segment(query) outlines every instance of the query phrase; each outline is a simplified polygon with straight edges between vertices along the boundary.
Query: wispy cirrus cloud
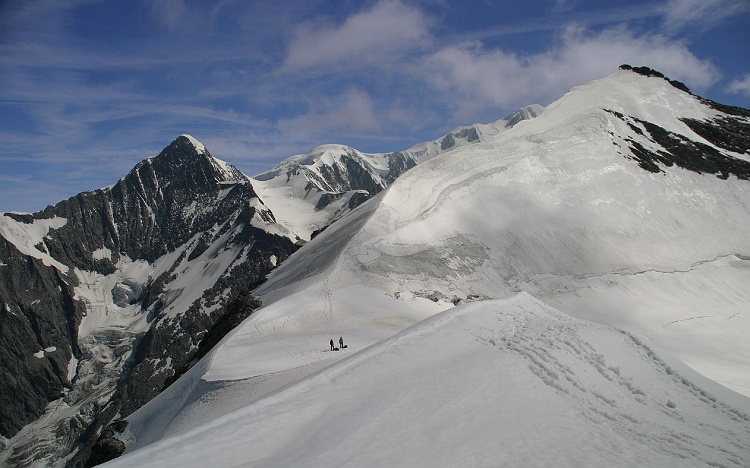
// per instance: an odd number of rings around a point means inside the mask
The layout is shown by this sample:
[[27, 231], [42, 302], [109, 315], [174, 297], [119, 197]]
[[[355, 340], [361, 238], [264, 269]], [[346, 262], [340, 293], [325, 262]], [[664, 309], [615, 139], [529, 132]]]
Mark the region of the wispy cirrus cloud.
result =
[[745, 16], [750, 15], [750, 3], [746, 0], [669, 0], [663, 7], [665, 29], [672, 34], [686, 28], [705, 30], [715, 27], [728, 18], [739, 15]]
[[[699, 91], [719, 89], [747, 97], [747, 69], [726, 73], [727, 62], [699, 50], [706, 28], [729, 25], [745, 12], [743, 0], [687, 0], [641, 1], [547, 0], [540, 5], [518, 2], [419, 0], [369, 0], [365, 2], [326, 0], [140, 0], [126, 3], [103, 0], [0, 0], [0, 139], [5, 144], [0, 157], [0, 194], [15, 183], [22, 202], [38, 177], [21, 175], [45, 173], [82, 190], [111, 182], [112, 173], [121, 175], [142, 158], [153, 155], [180, 133], [194, 134], [217, 156], [239, 165], [249, 175], [267, 170], [282, 158], [330, 142], [349, 144], [365, 151], [395, 151], [438, 136], [456, 125], [491, 121], [532, 102], [547, 104], [575, 86], [607, 75], [623, 63], [651, 66]], [[717, 81], [722, 73], [730, 77], [725, 82]]]
[[281, 68], [284, 72], [341, 65], [347, 61], [379, 63], [385, 59], [389, 61], [429, 41], [429, 24], [431, 20], [422, 11], [407, 5], [397, 0], [384, 0], [374, 5], [371, 9], [354, 14], [339, 25], [333, 24], [329, 20], [321, 19], [307, 22], [297, 27], [293, 39], [289, 45], [288, 53]]
[[743, 94], [750, 97], [750, 72], [742, 77], [731, 82], [728, 87], [728, 91], [732, 93], [739, 94]]
[[551, 14], [538, 15], [531, 18], [510, 22], [503, 22], [463, 34], [462, 38], [466, 41], [479, 40], [483, 41], [498, 37], [522, 34], [555, 32], [563, 30], [570, 25], [586, 28], [604, 27], [621, 24], [625, 24], [631, 21], [641, 21], [663, 17], [664, 11], [663, 5], [654, 3], [619, 6], [598, 7], [575, 10], [571, 9], [579, 2], [562, 1], [558, 6], [557, 2], [552, 10]]
[[373, 102], [369, 94], [358, 88], [353, 87], [336, 96], [312, 99], [308, 113], [288, 119], [281, 119], [277, 125], [285, 139], [300, 139], [304, 141], [327, 134], [353, 134], [369, 132], [378, 132], [383, 121], [381, 116], [375, 110]]
[[170, 30], [174, 31], [176, 29], [182, 24], [184, 24], [189, 11], [184, 0], [149, 0], [148, 3], [151, 9], [151, 13], [163, 24]]

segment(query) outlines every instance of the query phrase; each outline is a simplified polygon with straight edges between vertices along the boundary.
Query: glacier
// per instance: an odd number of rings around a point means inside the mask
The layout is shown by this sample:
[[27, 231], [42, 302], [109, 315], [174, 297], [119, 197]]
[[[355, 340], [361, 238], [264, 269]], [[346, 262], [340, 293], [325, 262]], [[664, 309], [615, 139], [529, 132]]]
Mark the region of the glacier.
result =
[[[750, 346], [747, 341], [750, 268], [750, 185], [744, 178], [743, 155], [697, 132], [691, 121], [709, 122], [729, 118], [725, 111], [664, 80], [621, 69], [611, 76], [574, 89], [534, 117], [473, 144], [458, 146], [416, 165], [375, 196], [343, 216], [293, 254], [254, 293], [265, 303], [178, 381], [127, 419], [130, 425], [117, 436], [128, 444], [128, 452], [107, 466], [296, 466], [458, 466], [604, 466], [742, 466], [750, 463]], [[700, 170], [663, 145], [664, 133], [711, 148], [734, 164], [727, 173]], [[329, 352], [328, 340], [342, 335], [349, 348]], [[730, 118], [747, 128], [750, 115], [741, 113]], [[644, 167], [643, 154], [656, 154], [654, 166]]]

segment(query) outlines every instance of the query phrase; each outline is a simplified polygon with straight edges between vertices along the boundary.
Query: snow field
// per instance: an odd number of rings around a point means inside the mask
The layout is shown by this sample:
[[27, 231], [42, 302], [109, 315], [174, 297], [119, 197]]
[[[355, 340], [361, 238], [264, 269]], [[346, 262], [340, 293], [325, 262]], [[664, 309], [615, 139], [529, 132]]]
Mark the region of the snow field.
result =
[[[206, 381], [235, 380], [283, 371], [323, 361], [337, 361], [345, 354], [372, 345], [419, 321], [452, 305], [444, 303], [435, 303], [427, 299], [415, 298], [407, 302], [387, 296], [382, 292], [363, 287], [353, 287], [332, 292], [325, 282], [265, 307], [252, 316], [238, 329], [212, 354], [211, 363], [203, 377]], [[347, 349], [336, 352], [330, 352], [329, 340], [333, 339], [337, 348], [339, 336], [343, 336]]]
[[732, 255], [696, 265], [684, 271], [647, 271], [630, 274], [613, 274], [589, 277], [566, 292], [547, 295], [541, 298], [558, 309], [566, 311], [578, 317], [605, 323], [645, 336], [696, 370], [735, 391], [750, 396], [750, 375], [743, 371], [750, 360], [750, 345], [746, 338], [750, 323], [746, 286], [750, 281], [750, 261]]
[[[571, 120], [577, 111], [565, 108], [565, 98], [541, 116], [480, 145], [428, 161], [405, 173], [381, 198], [380, 205], [343, 252], [339, 268], [364, 282], [376, 282], [392, 293], [406, 285], [410, 291], [435, 290], [463, 299], [470, 296], [497, 297], [523, 289], [568, 313], [642, 333], [709, 376], [750, 396], [750, 344], [744, 336], [749, 326], [744, 313], [750, 303], [746, 257], [750, 254], [747, 233], [750, 229], [750, 185], [739, 181], [726, 181], [673, 167], [663, 174], [649, 174], [619, 153], [605, 130], [612, 121], [601, 109]], [[646, 113], [663, 119], [675, 112], [695, 116], [706, 112], [694, 98], [681, 96], [672, 108], [656, 97]], [[594, 87], [573, 91], [589, 95], [598, 89]], [[682, 321], [702, 316], [692, 323]], [[629, 103], [621, 95], [617, 102]]]
[[[385, 295], [380, 291], [359, 287], [330, 291], [327, 282], [323, 281], [290, 297], [260, 309], [226, 337], [208, 356], [164, 392], [128, 418], [130, 425], [124, 438], [128, 443], [130, 452], [168, 436], [192, 428], [254, 401], [397, 333], [413, 324], [453, 305], [408, 296], [400, 300]], [[333, 338], [337, 348], [340, 335], [348, 348], [330, 352], [329, 340]]]
[[750, 407], [746, 399], [738, 398], [679, 364], [669, 364], [636, 337], [562, 314], [523, 293], [510, 299], [473, 303], [444, 312], [272, 394], [207, 423], [117, 459], [107, 466], [263, 466], [396, 466], [695, 466], [706, 464], [742, 465], [750, 461]]

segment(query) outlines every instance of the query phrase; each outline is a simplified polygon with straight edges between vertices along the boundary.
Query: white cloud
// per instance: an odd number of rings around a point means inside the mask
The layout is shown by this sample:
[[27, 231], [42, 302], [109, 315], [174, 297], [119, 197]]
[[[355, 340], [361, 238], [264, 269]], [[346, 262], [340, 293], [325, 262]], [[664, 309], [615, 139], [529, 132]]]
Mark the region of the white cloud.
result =
[[750, 73], [745, 75], [740, 79], [732, 81], [728, 87], [728, 91], [734, 94], [743, 94], [750, 97]]
[[280, 120], [278, 124], [279, 128], [286, 137], [298, 141], [313, 137], [320, 134], [329, 134], [343, 131], [350, 134], [359, 134], [379, 129], [381, 120], [376, 115], [371, 97], [365, 92], [356, 88], [350, 88], [345, 92], [333, 98], [320, 98], [312, 105], [312, 109], [305, 114], [295, 118]]
[[637, 66], [645, 65], [657, 69], [671, 78], [685, 82], [688, 86], [703, 89], [715, 83], [720, 75], [710, 62], [701, 60], [691, 53], [685, 45], [658, 35], [637, 36], [624, 27], [612, 28], [596, 34], [588, 34], [575, 27], [570, 27], [555, 45], [537, 54], [521, 55], [506, 52], [500, 49], [486, 49], [476, 42], [447, 47], [429, 56], [424, 62], [423, 73], [434, 86], [455, 96], [454, 102], [458, 115], [470, 115], [482, 108], [497, 107], [516, 107], [536, 102], [546, 104], [559, 97], [573, 86], [606, 76], [625, 63]]
[[750, 14], [750, 3], [746, 0], [669, 0], [664, 7], [665, 27], [668, 31], [673, 32], [688, 28], [696, 28], [700, 30], [706, 30], [716, 26], [723, 21], [738, 14]]
[[349, 61], [360, 63], [368, 61], [378, 61], [392, 54], [399, 54], [412, 49], [425, 41], [428, 36], [428, 19], [422, 12], [406, 5], [397, 0], [383, 0], [375, 5], [372, 9], [350, 16], [344, 23], [338, 26], [329, 23], [315, 22], [307, 23], [298, 27], [282, 67], [282, 71], [294, 71], [311, 67], [323, 67]]
[[[588, 74], [604, 76], [622, 63], [651, 66], [664, 73], [671, 78], [680, 80], [698, 89], [704, 89], [715, 83], [719, 78], [718, 70], [708, 61], [701, 60], [692, 53], [685, 44], [660, 35], [645, 35], [637, 36], [624, 27], [608, 29], [593, 36], [575, 31], [566, 35], [561, 46], [541, 56], [541, 68], [555, 67], [572, 72], [571, 76], [581, 83], [589, 80], [581, 80]], [[575, 73], [571, 68], [580, 71]]]

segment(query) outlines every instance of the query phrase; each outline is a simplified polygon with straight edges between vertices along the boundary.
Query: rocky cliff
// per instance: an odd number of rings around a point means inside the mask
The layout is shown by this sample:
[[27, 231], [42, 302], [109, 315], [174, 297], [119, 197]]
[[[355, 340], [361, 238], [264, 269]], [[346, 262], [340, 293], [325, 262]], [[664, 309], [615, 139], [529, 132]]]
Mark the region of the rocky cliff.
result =
[[[142, 161], [128, 175], [109, 188], [83, 193], [34, 214], [4, 214], [0, 220], [0, 308], [0, 428], [6, 447], [4, 458], [18, 467], [68, 457], [70, 466], [84, 465], [103, 428], [116, 418], [127, 415], [155, 396], [189, 366], [203, 339], [223, 317], [231, 304], [296, 249], [288, 233], [275, 227], [273, 215], [258, 198], [247, 178], [237, 169], [212, 157], [205, 147], [188, 136], [181, 136], [155, 157]], [[44, 425], [38, 420], [46, 412]]]

